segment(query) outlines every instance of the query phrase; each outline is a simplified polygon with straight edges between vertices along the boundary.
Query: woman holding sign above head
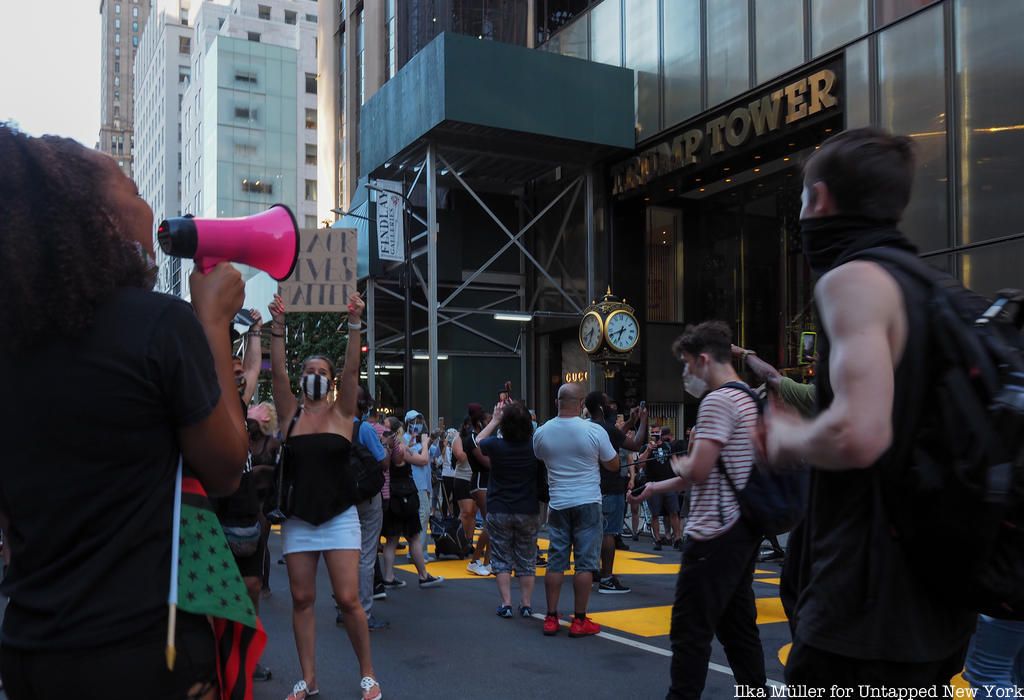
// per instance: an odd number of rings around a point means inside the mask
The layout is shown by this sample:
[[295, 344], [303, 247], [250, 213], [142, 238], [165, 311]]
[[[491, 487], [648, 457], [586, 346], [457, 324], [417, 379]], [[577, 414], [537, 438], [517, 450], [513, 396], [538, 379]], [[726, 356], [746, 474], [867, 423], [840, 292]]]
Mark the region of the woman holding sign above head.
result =
[[301, 404], [293, 394], [287, 371], [285, 345], [285, 304], [276, 294], [271, 306], [271, 350], [274, 398], [281, 427], [285, 430], [281, 504], [288, 518], [283, 525], [284, 550], [293, 603], [293, 626], [302, 675], [287, 700], [300, 700], [317, 695], [314, 604], [317, 567], [321, 553], [325, 559], [335, 599], [360, 666], [363, 700], [381, 700], [382, 694], [373, 672], [367, 619], [359, 600], [359, 561], [361, 546], [361, 529], [355, 503], [354, 482], [347, 473], [357, 401], [361, 318], [365, 305], [359, 294], [352, 294], [347, 308], [348, 342], [338, 393], [334, 397], [334, 366], [326, 356], [311, 356], [303, 362], [301, 381]]

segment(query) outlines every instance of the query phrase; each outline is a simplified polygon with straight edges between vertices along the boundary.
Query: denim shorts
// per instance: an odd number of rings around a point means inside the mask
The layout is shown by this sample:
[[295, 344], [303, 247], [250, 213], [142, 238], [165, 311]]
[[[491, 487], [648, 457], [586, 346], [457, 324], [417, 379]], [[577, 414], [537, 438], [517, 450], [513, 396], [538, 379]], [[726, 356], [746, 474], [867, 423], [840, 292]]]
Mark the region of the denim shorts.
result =
[[534, 576], [537, 553], [537, 534], [539, 523], [538, 515], [496, 513], [490, 512], [486, 517], [487, 529], [490, 539], [490, 566], [494, 574], [515, 572], [517, 576]]
[[658, 493], [651, 496], [648, 501], [652, 517], [668, 516], [679, 514], [679, 492], [671, 492], [669, 493]]
[[571, 549], [574, 557], [574, 567], [577, 572], [598, 571], [603, 530], [603, 520], [602, 505], [598, 503], [591, 503], [560, 510], [550, 509], [548, 521], [549, 534], [548, 563], [547, 571], [558, 573], [566, 571], [569, 567]]
[[603, 496], [603, 531], [605, 535], [619, 535], [622, 533], [625, 514], [625, 494], [607, 494]]

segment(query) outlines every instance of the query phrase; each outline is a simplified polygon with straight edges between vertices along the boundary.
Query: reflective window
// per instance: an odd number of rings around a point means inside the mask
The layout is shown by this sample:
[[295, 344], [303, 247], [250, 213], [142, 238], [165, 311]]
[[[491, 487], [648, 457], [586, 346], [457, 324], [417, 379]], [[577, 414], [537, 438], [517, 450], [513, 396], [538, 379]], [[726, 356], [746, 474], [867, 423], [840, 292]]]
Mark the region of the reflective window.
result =
[[700, 0], [676, 0], [663, 3], [664, 71], [664, 84], [665, 126], [669, 127], [701, 112], [701, 78], [700, 61], [701, 47]]
[[874, 0], [875, 14], [875, 22], [876, 28], [884, 26], [897, 20], [913, 12], [937, 1], [938, 0]]
[[605, 0], [591, 11], [590, 34], [590, 56], [592, 61], [618, 66], [622, 66], [621, 35], [621, 0]]
[[762, 83], [802, 63], [804, 55], [803, 0], [757, 0], [755, 7], [755, 23], [757, 83]]
[[747, 90], [749, 86], [748, 0], [715, 0], [707, 4], [707, 58], [708, 106], [712, 107]]
[[879, 36], [879, 77], [881, 126], [895, 133], [909, 135], [914, 139], [917, 164], [911, 201], [905, 213], [901, 229], [924, 252], [948, 247], [947, 214], [947, 148], [945, 102], [943, 13], [940, 6], [885, 30]]
[[576, 20], [558, 34], [559, 43], [557, 52], [563, 55], [584, 59], [588, 59], [589, 41], [589, 15], [584, 15]]
[[871, 93], [869, 75], [869, 39], [864, 39], [846, 49], [845, 54], [845, 67], [846, 81], [845, 94], [846, 102], [842, 107], [845, 113], [846, 121], [846, 128], [857, 128], [871, 125]]
[[977, 248], [960, 254], [963, 285], [990, 298], [1002, 288], [1019, 288], [1021, 276], [1021, 261], [1024, 257], [1024, 240], [1015, 240]]
[[868, 7], [867, 0], [811, 0], [811, 37], [812, 55], [816, 57], [868, 32]]
[[625, 66], [634, 70], [637, 141], [654, 135], [658, 131], [659, 105], [658, 53], [659, 49], [658, 24], [658, 0], [625, 0], [626, 57]]
[[961, 236], [965, 244], [1024, 231], [1024, 198], [1010, 195], [1012, 190], [1019, 191], [1024, 140], [1024, 92], [1021, 81], [1024, 70], [1024, 57], [1019, 46], [1019, 38], [1024, 30], [1024, 17], [1018, 0], [999, 0], [995, 1], [959, 0], [955, 6], [957, 35], [956, 40], [959, 125], [961, 132], [960, 154], [962, 205]]

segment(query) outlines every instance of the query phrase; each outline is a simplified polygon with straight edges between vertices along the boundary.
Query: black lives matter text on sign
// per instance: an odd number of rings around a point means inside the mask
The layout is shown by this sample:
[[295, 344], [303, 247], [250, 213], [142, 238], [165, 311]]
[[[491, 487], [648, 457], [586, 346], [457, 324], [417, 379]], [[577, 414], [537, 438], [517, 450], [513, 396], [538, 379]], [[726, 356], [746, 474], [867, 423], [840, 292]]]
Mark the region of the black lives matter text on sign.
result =
[[289, 311], [304, 312], [340, 312], [345, 310], [350, 294], [356, 291], [357, 269], [357, 237], [355, 229], [339, 228], [302, 229], [298, 262], [291, 276], [280, 285], [280, 293]]

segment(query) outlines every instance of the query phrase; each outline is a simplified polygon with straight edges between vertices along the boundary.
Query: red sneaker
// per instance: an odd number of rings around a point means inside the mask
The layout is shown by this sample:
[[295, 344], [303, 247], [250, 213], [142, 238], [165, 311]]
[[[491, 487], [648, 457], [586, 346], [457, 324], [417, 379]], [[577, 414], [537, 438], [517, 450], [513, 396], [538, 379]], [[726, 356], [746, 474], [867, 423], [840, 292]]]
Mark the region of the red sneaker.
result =
[[601, 631], [600, 625], [594, 622], [589, 617], [582, 620], [574, 617], [571, 624], [569, 634], [570, 637], [581, 637], [595, 635]]
[[543, 628], [543, 634], [546, 636], [554, 636], [559, 630], [561, 625], [557, 616], [551, 615], [545, 617]]

